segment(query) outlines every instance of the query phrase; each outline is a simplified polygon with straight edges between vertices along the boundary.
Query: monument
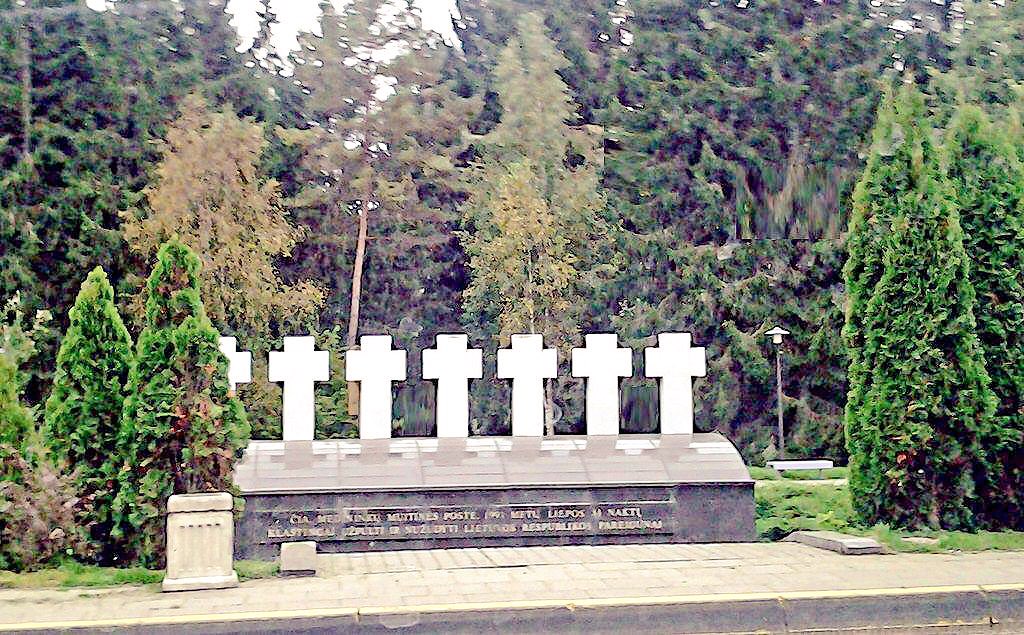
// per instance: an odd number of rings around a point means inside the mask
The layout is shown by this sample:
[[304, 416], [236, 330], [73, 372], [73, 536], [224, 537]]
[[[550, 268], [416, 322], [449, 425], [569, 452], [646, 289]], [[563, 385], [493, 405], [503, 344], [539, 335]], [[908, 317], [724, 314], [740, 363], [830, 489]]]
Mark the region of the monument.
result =
[[[755, 539], [753, 482], [736, 448], [720, 434], [693, 432], [692, 378], [706, 374], [705, 348], [694, 347], [689, 333], [662, 333], [657, 346], [644, 350], [644, 375], [659, 383], [661, 434], [620, 434], [619, 382], [633, 375], [632, 350], [619, 346], [615, 334], [588, 334], [583, 347], [571, 350], [571, 375], [586, 379], [586, 435], [544, 436], [545, 380], [558, 376], [557, 350], [545, 346], [542, 334], [512, 335], [509, 348], [499, 350], [496, 377], [511, 381], [512, 436], [472, 437], [469, 433], [469, 382], [483, 377], [482, 351], [471, 347], [466, 334], [438, 334], [435, 347], [423, 351], [422, 377], [437, 382], [436, 438], [392, 438], [392, 388], [407, 376], [406, 351], [394, 349], [391, 336], [365, 336], [345, 360], [347, 380], [360, 382], [360, 439], [314, 440], [313, 383], [328, 380], [327, 352], [315, 350], [311, 338], [286, 338], [284, 353], [271, 353], [269, 379], [285, 383], [282, 441], [252, 441], [234, 475], [246, 505], [235, 535], [236, 558], [273, 559], [288, 542], [315, 541], [320, 552], [336, 552], [474, 546], [748, 541]], [[245, 376], [231, 357], [232, 377]], [[234, 352], [234, 341], [224, 347]]]

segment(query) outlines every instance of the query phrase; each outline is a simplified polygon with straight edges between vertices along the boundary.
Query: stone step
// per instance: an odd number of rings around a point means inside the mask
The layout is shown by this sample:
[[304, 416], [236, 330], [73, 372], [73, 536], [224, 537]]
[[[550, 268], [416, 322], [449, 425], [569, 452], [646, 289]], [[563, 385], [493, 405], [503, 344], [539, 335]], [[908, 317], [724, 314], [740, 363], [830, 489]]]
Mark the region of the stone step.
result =
[[817, 548], [833, 551], [845, 555], [879, 554], [884, 552], [882, 545], [873, 539], [830, 531], [798, 531], [789, 535], [785, 540], [798, 543]]

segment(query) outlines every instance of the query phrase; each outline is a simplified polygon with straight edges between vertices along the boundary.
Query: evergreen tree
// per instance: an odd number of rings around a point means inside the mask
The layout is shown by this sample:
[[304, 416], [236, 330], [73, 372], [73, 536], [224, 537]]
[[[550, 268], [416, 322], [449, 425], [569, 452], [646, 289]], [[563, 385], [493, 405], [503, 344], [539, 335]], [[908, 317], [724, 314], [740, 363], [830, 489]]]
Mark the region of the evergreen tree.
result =
[[969, 280], [969, 263], [953, 193], [940, 172], [938, 151], [933, 145], [923, 95], [906, 85], [893, 102], [880, 110], [871, 157], [855, 192], [846, 275], [849, 297], [845, 336], [851, 360], [845, 425], [850, 459], [850, 487], [856, 512], [866, 523], [889, 522], [899, 526], [962, 529], [976, 527], [979, 488], [987, 475], [976, 457], [985, 457], [981, 443], [990, 431], [994, 402], [977, 335], [974, 313], [975, 295]]
[[[304, 62], [295, 67], [295, 77], [310, 94], [304, 106], [303, 129], [279, 130], [279, 136], [292, 148], [301, 149], [300, 185], [292, 199], [297, 221], [308, 230], [307, 237], [296, 249], [296, 257], [286, 265], [290, 277], [308, 276], [324, 281], [328, 288], [323, 323], [347, 325], [344, 347], [354, 347], [359, 333], [390, 333], [398, 345], [410, 351], [410, 378], [419, 376], [417, 348], [433, 345], [433, 334], [458, 330], [458, 292], [464, 284], [463, 258], [454, 235], [459, 197], [447, 177], [455, 170], [452, 164], [477, 100], [462, 97], [441, 76], [442, 67], [456, 56], [445, 47], [433, 45], [413, 15], [382, 25], [377, 1], [351, 5], [340, 15], [328, 9], [322, 19], [323, 37], [302, 36]], [[431, 393], [430, 381], [412, 380], [399, 387], [396, 405], [404, 431], [427, 434], [434, 420], [425, 405]], [[355, 411], [358, 384], [349, 385], [350, 410]]]
[[[151, 129], [159, 123], [155, 90], [132, 90], [140, 76], [160, 67], [157, 54], [139, 43], [147, 39], [134, 24], [116, 26], [111, 18], [68, 0], [59, 0], [6, 11], [0, 23], [0, 137], [9, 140], [0, 151], [0, 165], [5, 172], [0, 197], [0, 238], [12, 233], [14, 240], [5, 243], [1, 296], [20, 291], [29, 309], [53, 309], [61, 327], [66, 327], [66, 309], [73, 304], [83, 272], [100, 265], [119, 281], [126, 266], [117, 213], [137, 207], [152, 149], [146, 142]], [[26, 389], [33, 400], [45, 393], [44, 381], [52, 370], [55, 347], [26, 370], [34, 377]], [[8, 270], [11, 259], [18, 264]]]
[[989, 525], [1021, 529], [1024, 524], [1022, 501], [1024, 492], [1024, 326], [1024, 168], [1005, 130], [993, 125], [979, 107], [964, 106], [954, 119], [948, 138], [949, 165], [948, 175], [956, 191], [967, 251], [971, 258], [970, 281], [976, 293], [977, 328], [997, 404], [992, 435], [984, 439], [983, 450], [991, 457], [988, 487], [981, 492], [985, 520]]
[[[634, 347], [653, 345], [650, 333], [688, 329], [709, 352], [709, 377], [694, 381], [697, 429], [717, 429], [732, 438], [749, 462], [758, 460], [764, 447], [774, 443], [775, 377], [759, 371], [775, 355], [764, 331], [779, 323], [794, 333], [785, 343], [784, 399], [787, 451], [794, 456], [830, 456], [843, 461], [842, 414], [845, 392], [845, 357], [838, 336], [843, 301], [841, 232], [846, 222], [850, 189], [863, 165], [858, 154], [869, 131], [878, 97], [877, 78], [891, 72], [882, 19], [868, 20], [857, 2], [795, 3], [772, 0], [741, 10], [728, 3], [712, 6], [666, 0], [644, 0], [610, 11], [598, 1], [581, 3], [547, 19], [572, 66], [561, 73], [573, 87], [584, 121], [604, 127], [603, 189], [624, 230], [618, 243], [619, 271], [598, 314], [611, 315], [615, 330]], [[624, 429], [649, 432], [657, 395], [641, 377], [623, 381]]]
[[22, 398], [31, 375], [25, 369], [37, 354], [40, 347], [39, 342], [45, 339], [49, 331], [47, 324], [51, 319], [47, 311], [37, 311], [33, 320], [29, 322], [22, 298], [17, 292], [7, 300], [0, 309], [0, 480], [17, 480], [19, 476], [18, 464], [30, 458], [30, 446], [36, 431], [34, 409], [23, 403]]
[[200, 297], [200, 261], [185, 245], [173, 240], [160, 248], [154, 270], [147, 283], [146, 324], [138, 339], [135, 360], [130, 371], [119, 438], [119, 450], [126, 457], [119, 474], [119, 491], [113, 507], [115, 524], [114, 537], [123, 539], [132, 560], [151, 565], [162, 562], [165, 534], [163, 519], [167, 498], [173, 494], [213, 491], [232, 491], [231, 477], [233, 465], [249, 435], [249, 424], [241, 403], [229, 394], [228, 361], [218, 349], [219, 335], [206, 315]]
[[57, 359], [53, 386], [45, 408], [45, 423], [42, 438], [58, 463], [70, 465], [75, 471], [78, 494], [91, 500], [94, 544], [103, 545], [111, 529], [110, 509], [116, 490], [116, 474], [123, 460], [116, 451], [124, 396], [123, 391], [132, 357], [132, 342], [114, 303], [114, 292], [102, 268], [97, 267], [87, 277], [69, 314], [69, 328], [62, 341]]
[[17, 479], [19, 475], [7, 468], [13, 464], [12, 459], [21, 456], [26, 438], [34, 428], [33, 419], [31, 410], [20, 402], [20, 387], [16, 379], [17, 371], [8, 355], [0, 355], [0, 465], [6, 469], [0, 470], [0, 481]]

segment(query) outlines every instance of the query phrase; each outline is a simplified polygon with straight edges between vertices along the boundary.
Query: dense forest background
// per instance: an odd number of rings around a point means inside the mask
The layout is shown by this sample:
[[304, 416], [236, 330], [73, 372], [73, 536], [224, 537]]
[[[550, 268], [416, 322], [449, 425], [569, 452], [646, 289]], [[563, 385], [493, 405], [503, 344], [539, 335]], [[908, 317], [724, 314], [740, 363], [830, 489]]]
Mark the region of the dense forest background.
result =
[[[256, 353], [255, 382], [240, 391], [258, 437], [279, 435], [279, 394], [260, 362], [284, 335], [312, 331], [334, 355], [332, 381], [320, 386], [320, 435], [352, 435], [340, 355], [356, 335], [387, 333], [410, 352], [409, 378], [419, 376], [419, 353], [438, 333], [464, 331], [485, 351], [485, 379], [474, 382], [473, 427], [478, 434], [508, 433], [508, 387], [493, 378], [495, 351], [510, 331], [533, 327], [560, 348], [560, 377], [550, 412], [557, 432], [582, 431], [582, 382], [569, 378], [568, 351], [587, 332], [614, 330], [636, 356], [662, 331], [686, 330], [708, 350], [709, 376], [695, 381], [697, 428], [724, 431], [754, 463], [771, 455], [775, 400], [772, 346], [763, 333], [778, 323], [793, 332], [784, 349], [787, 447], [793, 454], [842, 457], [846, 359], [842, 345], [844, 236], [853, 185], [861, 173], [878, 102], [886, 85], [917, 82], [940, 125], [962, 101], [980, 104], [1000, 120], [1016, 120], [1024, 95], [1024, 4], [1019, 0], [937, 3], [918, 0], [579, 0], [468, 0], [446, 3], [441, 27], [426, 1], [310, 2], [293, 43], [271, 26], [287, 22], [271, 1], [254, 29], [232, 5], [213, 0], [85, 2], [24, 0], [0, 5], [0, 299], [18, 294], [26, 308], [53, 312], [52, 333], [62, 333], [76, 292], [91, 267], [106, 268], [132, 335], [140, 331], [139, 291], [160, 242], [176, 232], [199, 253], [208, 274], [203, 297], [216, 326]], [[432, 434], [432, 386], [413, 378], [397, 387], [396, 418], [402, 434]], [[657, 422], [654, 381], [636, 377], [624, 382], [623, 415], [627, 431], [651, 431]], [[32, 360], [29, 402], [44, 401], [58, 339], [51, 335]], [[358, 311], [351, 304], [353, 283], [361, 287]]]

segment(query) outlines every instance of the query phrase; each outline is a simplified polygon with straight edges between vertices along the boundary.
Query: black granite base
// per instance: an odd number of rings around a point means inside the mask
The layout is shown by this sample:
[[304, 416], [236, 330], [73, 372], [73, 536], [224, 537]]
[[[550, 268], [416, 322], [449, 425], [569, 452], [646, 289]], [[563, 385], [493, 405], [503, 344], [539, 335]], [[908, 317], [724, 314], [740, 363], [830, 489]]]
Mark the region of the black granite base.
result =
[[281, 542], [315, 540], [321, 552], [341, 552], [462, 547], [679, 542], [726, 542], [755, 540], [753, 482], [734, 447], [717, 434], [628, 437], [558, 437], [554, 439], [481, 439], [461, 440], [413, 439], [295, 443], [253, 442], [235, 476], [246, 505], [236, 529], [236, 558], [269, 560], [277, 557]]

